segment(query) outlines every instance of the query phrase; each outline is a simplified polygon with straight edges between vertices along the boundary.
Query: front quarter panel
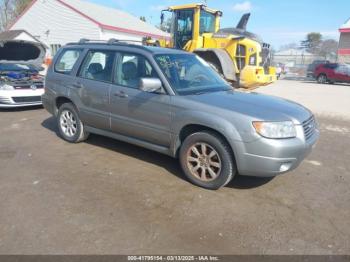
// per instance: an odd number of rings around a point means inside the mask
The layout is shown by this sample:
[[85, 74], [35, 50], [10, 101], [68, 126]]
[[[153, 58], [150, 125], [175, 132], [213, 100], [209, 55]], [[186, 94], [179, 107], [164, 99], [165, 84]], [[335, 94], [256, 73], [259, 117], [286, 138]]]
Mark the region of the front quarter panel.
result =
[[176, 155], [177, 150], [180, 146], [180, 141], [179, 136], [183, 128], [189, 125], [200, 125], [214, 130], [218, 132], [224, 136], [229, 143], [235, 152], [235, 142], [242, 141], [242, 137], [239, 131], [232, 122], [228, 121], [226, 118], [220, 117], [220, 112], [210, 113], [209, 109], [193, 101], [189, 102], [184, 100], [179, 96], [171, 96], [172, 112], [172, 124], [171, 128], [172, 132], [173, 140], [171, 149], [173, 154]]

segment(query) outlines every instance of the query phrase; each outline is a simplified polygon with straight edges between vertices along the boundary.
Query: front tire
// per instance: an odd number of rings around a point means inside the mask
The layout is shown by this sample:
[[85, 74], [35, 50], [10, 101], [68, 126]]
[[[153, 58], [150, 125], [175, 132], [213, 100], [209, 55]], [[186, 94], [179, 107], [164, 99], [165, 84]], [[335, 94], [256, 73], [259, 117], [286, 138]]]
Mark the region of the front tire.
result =
[[317, 78], [317, 82], [320, 84], [326, 84], [328, 80], [326, 75], [324, 74], [320, 74]]
[[71, 103], [64, 103], [59, 108], [57, 117], [57, 121], [59, 132], [62, 138], [67, 141], [71, 143], [78, 143], [83, 141], [87, 139], [89, 135], [89, 133], [85, 131], [84, 125], [80, 119], [75, 106]]
[[187, 178], [194, 184], [207, 189], [215, 190], [228, 184], [232, 179], [236, 173], [236, 168], [232, 151], [230, 147], [224, 139], [214, 132], [208, 131], [202, 131], [204, 132], [199, 132], [189, 135], [184, 141], [180, 150], [180, 164]]

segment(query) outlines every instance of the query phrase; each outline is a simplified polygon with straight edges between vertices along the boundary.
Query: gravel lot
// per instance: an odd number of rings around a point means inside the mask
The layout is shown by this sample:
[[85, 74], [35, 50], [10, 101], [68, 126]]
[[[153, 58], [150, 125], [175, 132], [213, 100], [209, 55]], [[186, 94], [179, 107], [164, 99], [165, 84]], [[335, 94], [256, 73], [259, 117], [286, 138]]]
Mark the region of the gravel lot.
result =
[[321, 85], [300, 81], [283, 80], [271, 86], [261, 88], [256, 91], [289, 98], [307, 106], [313, 110], [320, 124], [321, 138], [313, 153], [295, 171], [272, 179], [252, 178], [238, 176], [226, 187], [218, 191], [209, 191], [193, 186], [185, 180], [176, 161], [166, 156], [107, 138], [92, 135], [87, 142], [79, 144], [68, 144], [58, 137], [55, 121], [43, 108], [0, 111], [0, 254], [198, 254], [350, 254], [350, 86], [336, 85]]

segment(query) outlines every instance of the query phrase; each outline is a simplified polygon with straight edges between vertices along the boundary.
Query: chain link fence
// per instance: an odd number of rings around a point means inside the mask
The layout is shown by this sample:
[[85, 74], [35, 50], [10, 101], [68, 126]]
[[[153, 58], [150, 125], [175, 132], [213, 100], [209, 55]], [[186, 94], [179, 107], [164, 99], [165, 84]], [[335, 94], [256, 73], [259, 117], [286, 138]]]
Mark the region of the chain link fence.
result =
[[331, 55], [326, 57], [322, 56], [315, 55], [301, 50], [289, 50], [278, 52], [272, 55], [272, 59], [274, 66], [281, 68], [281, 75], [288, 75], [300, 77], [304, 77], [307, 76], [308, 67], [310, 71], [309, 65], [317, 63], [322, 63], [327, 61], [332, 62], [336, 62], [337, 58], [336, 55]]

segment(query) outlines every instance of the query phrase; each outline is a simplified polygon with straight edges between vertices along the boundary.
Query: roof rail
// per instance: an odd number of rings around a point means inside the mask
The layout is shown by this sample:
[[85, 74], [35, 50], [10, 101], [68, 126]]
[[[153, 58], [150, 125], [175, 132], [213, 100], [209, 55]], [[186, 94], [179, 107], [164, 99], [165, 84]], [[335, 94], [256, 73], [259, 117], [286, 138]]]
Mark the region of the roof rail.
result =
[[104, 44], [102, 43], [110, 44], [127, 43], [144, 43], [144, 41], [142, 40], [138, 40], [118, 39], [112, 38], [108, 40], [95, 40], [83, 38], [78, 41], [78, 44], [97, 43], [99, 43]]

